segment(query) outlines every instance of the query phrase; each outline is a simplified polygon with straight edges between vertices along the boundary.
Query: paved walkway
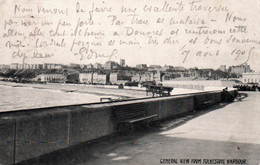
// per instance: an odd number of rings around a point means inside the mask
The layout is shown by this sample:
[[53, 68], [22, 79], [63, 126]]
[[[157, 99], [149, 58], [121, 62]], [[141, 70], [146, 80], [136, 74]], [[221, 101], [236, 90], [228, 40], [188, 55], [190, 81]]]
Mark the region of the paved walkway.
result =
[[[33, 164], [90, 164], [88, 165], [96, 164], [100, 165], [107, 164], [134, 164], [166, 164], [170, 163], [175, 164], [183, 164], [180, 159], [187, 159], [191, 162], [187, 164], [196, 164], [193, 159], [197, 159], [198, 164], [220, 164], [223, 158], [226, 165], [228, 159], [241, 159], [232, 164], [243, 164], [256, 165], [260, 164], [260, 92], [247, 92], [248, 97], [244, 98], [241, 102], [236, 102], [229, 104], [223, 104], [204, 111], [198, 112], [182, 118], [169, 121], [162, 123], [160, 128], [151, 128], [139, 131], [131, 135], [112, 137], [93, 144], [75, 147], [70, 151], [65, 151], [40, 158], [26, 163]], [[211, 159], [220, 159], [218, 160], [209, 160]]]

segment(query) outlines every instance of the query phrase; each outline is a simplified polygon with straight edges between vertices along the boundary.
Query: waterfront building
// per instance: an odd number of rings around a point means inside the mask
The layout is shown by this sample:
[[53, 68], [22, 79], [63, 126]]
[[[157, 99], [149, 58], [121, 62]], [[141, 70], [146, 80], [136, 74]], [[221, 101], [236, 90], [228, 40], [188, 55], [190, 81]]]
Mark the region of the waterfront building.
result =
[[23, 64], [23, 68], [21, 69], [31, 69], [30, 66], [30, 64]]
[[61, 69], [62, 67], [62, 65], [60, 64], [44, 63], [43, 65], [43, 69]]
[[78, 83], [79, 81], [79, 72], [77, 71], [73, 71], [69, 72], [63, 74], [66, 76], [66, 82], [71, 83]]
[[[44, 65], [43, 67], [43, 64], [25, 64], [13, 63], [9, 65], [7, 65], [6, 64], [6, 68], [8, 66], [9, 69], [16, 69], [14, 70], [21, 69], [43, 69]], [[45, 67], [48, 68], [54, 68], [52, 69], [57, 68], [61, 68], [56, 66], [62, 66], [59, 64], [52, 64], [50, 65], [54, 65], [52, 66], [49, 65], [51, 64], [46, 64]]]
[[143, 72], [142, 74], [141, 72], [140, 78], [140, 82], [153, 81], [154, 80], [153, 77], [153, 72]]
[[16, 69], [18, 69], [18, 65], [20, 64], [16, 63], [13, 63], [11, 64], [10, 65], [10, 69], [18, 70]]
[[153, 81], [153, 72], [138, 72], [134, 74], [133, 73], [132, 81], [138, 82], [142, 82]]
[[66, 80], [66, 76], [62, 74], [41, 74], [37, 76], [36, 79], [36, 80], [44, 82], [60, 82], [58, 83], [62, 82], [65, 82]]
[[86, 73], [80, 73], [79, 76], [79, 82], [82, 83], [92, 84], [93, 82], [93, 72], [90, 72]]
[[23, 64], [18, 64], [17, 69], [23, 69]]
[[242, 73], [242, 81], [245, 83], [256, 83], [260, 84], [260, 73], [254, 72], [250, 72], [252, 73]]
[[110, 73], [110, 83], [113, 84], [122, 84], [131, 80], [131, 77], [127, 76], [125, 72], [121, 71], [117, 71], [119, 72], [114, 72]]
[[0, 69], [10, 69], [10, 65], [1, 64], [0, 67]]
[[30, 69], [31, 67], [31, 65], [29, 64], [18, 64], [18, 69]]
[[153, 72], [153, 81], [159, 82], [162, 81], [162, 73], [159, 69], [157, 70], [155, 71], [157, 72]]
[[246, 64], [242, 64], [244, 65], [230, 66], [229, 69], [230, 73], [233, 74], [242, 75], [242, 73], [244, 73], [251, 72], [250, 65]]
[[92, 80], [93, 84], [107, 84], [109, 81], [108, 75], [104, 73], [100, 72], [94, 72], [93, 75], [93, 79]]
[[106, 70], [110, 70], [119, 68], [119, 64], [113, 61], [107, 61], [104, 65], [104, 69]]
[[132, 76], [131, 81], [134, 82], [140, 82], [140, 74], [138, 73], [134, 73]]
[[43, 69], [43, 64], [30, 64], [30, 69]]

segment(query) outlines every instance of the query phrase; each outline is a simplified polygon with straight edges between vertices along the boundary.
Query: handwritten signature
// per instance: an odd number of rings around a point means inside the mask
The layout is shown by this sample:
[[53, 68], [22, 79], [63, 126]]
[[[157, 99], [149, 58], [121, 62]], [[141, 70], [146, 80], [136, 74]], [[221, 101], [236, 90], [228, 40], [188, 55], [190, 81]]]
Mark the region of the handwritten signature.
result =
[[108, 58], [109, 62], [113, 57], [115, 57], [118, 51], [117, 49], [113, 49], [113, 50], [110, 54], [100, 53], [93, 49], [90, 49], [89, 45], [85, 46], [87, 47], [81, 47], [78, 51], [78, 52], [73, 54], [76, 56], [80, 56], [80, 60], [82, 61], [87, 59], [88, 60], [92, 59], [93, 58]]

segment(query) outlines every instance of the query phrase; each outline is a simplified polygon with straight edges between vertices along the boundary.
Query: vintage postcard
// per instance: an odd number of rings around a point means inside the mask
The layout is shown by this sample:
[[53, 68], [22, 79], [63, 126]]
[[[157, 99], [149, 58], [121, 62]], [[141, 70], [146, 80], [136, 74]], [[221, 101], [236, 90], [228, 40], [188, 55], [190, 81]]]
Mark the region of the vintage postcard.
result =
[[260, 59], [260, 0], [108, 0], [0, 0], [0, 148], [0, 165], [12, 164], [81, 165], [125, 164], [130, 165], [149, 164], [162, 165], [166, 164], [249, 165], [260, 165]]

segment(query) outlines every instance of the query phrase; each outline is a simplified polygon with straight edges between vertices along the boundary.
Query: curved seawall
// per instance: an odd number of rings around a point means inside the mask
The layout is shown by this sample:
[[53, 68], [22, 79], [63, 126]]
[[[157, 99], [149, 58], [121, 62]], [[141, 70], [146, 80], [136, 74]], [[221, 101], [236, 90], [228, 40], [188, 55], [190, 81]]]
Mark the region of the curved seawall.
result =
[[198, 110], [203, 108], [205, 101], [211, 105], [217, 104], [223, 101], [227, 101], [230, 96], [237, 96], [237, 91], [235, 90], [226, 92], [220, 91], [206, 92], [174, 96], [151, 98], [139, 99], [119, 102], [109, 103], [65, 106], [45, 108], [34, 109], [23, 111], [0, 113], [0, 164], [12, 164], [33, 158], [78, 144], [82, 142], [93, 140], [98, 138], [116, 133], [116, 121], [112, 111], [112, 107], [137, 103], [144, 104], [148, 114], [159, 114], [159, 119], [164, 119], [178, 115], [187, 113], [194, 110]]

